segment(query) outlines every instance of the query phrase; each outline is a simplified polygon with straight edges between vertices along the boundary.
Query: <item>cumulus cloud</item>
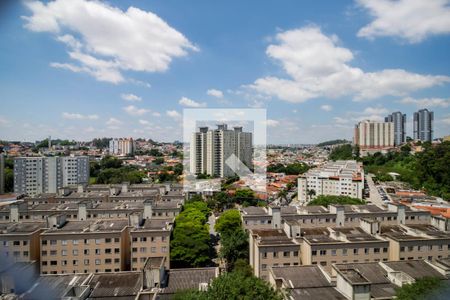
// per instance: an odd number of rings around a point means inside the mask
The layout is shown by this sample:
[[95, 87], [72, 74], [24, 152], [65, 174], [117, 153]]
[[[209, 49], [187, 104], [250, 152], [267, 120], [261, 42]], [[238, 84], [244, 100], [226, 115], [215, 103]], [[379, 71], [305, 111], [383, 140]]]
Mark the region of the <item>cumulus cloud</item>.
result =
[[270, 76], [257, 79], [253, 84], [243, 86], [262, 94], [277, 97], [288, 102], [299, 103], [315, 98], [322, 97], [336, 98], [344, 96], [352, 96], [354, 100], [373, 99], [388, 95], [399, 96], [405, 96], [411, 92], [450, 82], [450, 77], [444, 76], [423, 75], [409, 72], [402, 69], [386, 69], [374, 72], [367, 72], [350, 64], [354, 57], [353, 52], [349, 49], [339, 46], [339, 39], [336, 35], [328, 36], [322, 33], [321, 29], [315, 26], [309, 26], [301, 28], [282, 32], [275, 36], [278, 43], [269, 45], [266, 51], [267, 55], [281, 63], [284, 70], [290, 78], [281, 78]]
[[63, 118], [69, 120], [96, 120], [100, 117], [98, 115], [94, 114], [89, 115], [85, 115], [77, 113], [73, 113], [63, 112], [62, 115]]
[[321, 105], [320, 109], [321, 108], [323, 110], [328, 112], [332, 110], [334, 108], [330, 105]]
[[128, 94], [121, 94], [121, 98], [126, 101], [133, 102], [137, 102], [142, 101], [142, 98], [136, 95], [130, 93]]
[[271, 119], [267, 119], [266, 122], [266, 126], [269, 127], [277, 127], [280, 123], [279, 121]]
[[149, 121], [145, 120], [141, 120], [143, 119], [139, 120], [139, 123], [142, 125], [148, 125], [151, 123]]
[[110, 117], [106, 123], [107, 126], [117, 126], [123, 124], [123, 122], [115, 118], [111, 117], [111, 119]]
[[162, 115], [158, 112], [153, 112], [152, 115], [156, 117], [160, 117]]
[[168, 110], [167, 112], [166, 110], [166, 115], [170, 117], [175, 119], [179, 119], [181, 117], [180, 113], [176, 112], [178, 111], [172, 110]]
[[213, 89], [208, 89], [207, 91], [207, 95], [212, 96], [218, 98], [223, 98], [223, 96], [224, 96], [222, 91], [221, 90]]
[[0, 125], [5, 126], [10, 123], [9, 122], [6, 118], [5, 118], [1, 116], [0, 117]]
[[131, 115], [136, 116], [140, 116], [145, 114], [149, 112], [150, 112], [150, 110], [142, 108], [137, 108], [137, 107], [133, 105], [130, 105], [123, 108], [125, 112]]
[[188, 107], [197, 108], [202, 107], [206, 107], [206, 103], [202, 102], [204, 103], [197, 102], [193, 100], [186, 97], [182, 97], [179, 101], [179, 104]]
[[125, 81], [122, 71], [165, 72], [174, 58], [186, 56], [188, 52], [199, 50], [184, 35], [173, 28], [158, 16], [152, 12], [130, 7], [125, 11], [100, 1], [75, 0], [56, 0], [46, 3], [35, 1], [28, 1], [24, 3], [31, 12], [31, 16], [23, 16], [25, 23], [25, 28], [35, 32], [47, 32], [55, 35], [57, 40], [67, 45], [71, 62], [53, 62], [51, 66], [77, 72], [87, 73], [100, 81], [119, 83]]
[[362, 7], [367, 10], [373, 19], [373, 21], [359, 30], [357, 35], [360, 37], [373, 38], [381, 36], [393, 36], [412, 43], [420, 42], [429, 36], [450, 33], [450, 0], [401, 0], [397, 1], [387, 0], [357, 0], [357, 3]]
[[405, 104], [413, 104], [417, 106], [418, 107], [439, 107], [446, 108], [450, 106], [450, 98], [445, 98], [447, 99], [441, 98], [423, 98], [417, 99], [409, 97], [408, 97], [399, 101], [400, 103]]

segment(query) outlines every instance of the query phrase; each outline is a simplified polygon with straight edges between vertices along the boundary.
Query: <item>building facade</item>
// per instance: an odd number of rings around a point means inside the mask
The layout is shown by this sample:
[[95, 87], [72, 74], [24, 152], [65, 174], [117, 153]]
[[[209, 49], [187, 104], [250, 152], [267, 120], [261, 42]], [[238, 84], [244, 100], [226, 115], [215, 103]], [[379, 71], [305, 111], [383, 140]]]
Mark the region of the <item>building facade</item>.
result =
[[392, 122], [394, 126], [394, 146], [398, 146], [405, 143], [406, 141], [406, 114], [402, 114], [401, 112], [395, 112], [385, 117], [385, 122]]
[[115, 138], [109, 141], [109, 150], [110, 154], [126, 156], [131, 155], [133, 155], [135, 151], [135, 143], [133, 139], [131, 138]]
[[329, 162], [322, 167], [312, 169], [298, 178], [298, 200], [303, 203], [310, 201], [319, 195], [339, 195], [362, 199], [364, 186], [364, 174], [362, 164], [355, 161], [343, 161]]
[[[232, 130], [229, 130], [226, 124], [221, 124], [217, 129], [209, 130], [208, 127], [201, 127], [198, 132], [193, 133], [191, 141], [190, 168], [192, 174], [207, 174], [213, 176], [225, 177], [234, 175], [233, 171], [226, 162], [229, 159], [237, 158], [248, 168], [252, 169], [252, 160], [253, 150], [252, 133], [243, 131], [241, 127], [236, 127]], [[239, 166], [239, 160], [237, 165]]]
[[379, 151], [385, 149], [394, 148], [394, 122], [378, 122], [367, 120], [358, 123], [355, 127], [354, 140], [354, 144], [359, 146], [361, 151], [368, 151], [372, 150]]
[[68, 156], [66, 157], [19, 157], [14, 159], [14, 192], [18, 194], [36, 195], [43, 193], [57, 193], [58, 189], [67, 186], [89, 183], [89, 158], [86, 156]]
[[414, 113], [413, 118], [413, 138], [416, 140], [427, 141], [431, 142], [433, 139], [433, 130], [434, 112], [429, 111], [426, 109], [422, 109]]

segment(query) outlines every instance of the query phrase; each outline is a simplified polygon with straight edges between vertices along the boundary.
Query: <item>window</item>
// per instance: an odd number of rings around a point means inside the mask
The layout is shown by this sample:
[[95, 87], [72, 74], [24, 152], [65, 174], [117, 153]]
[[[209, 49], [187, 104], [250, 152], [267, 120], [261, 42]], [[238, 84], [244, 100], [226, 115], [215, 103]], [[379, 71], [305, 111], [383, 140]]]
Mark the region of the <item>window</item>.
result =
[[50, 245], [57, 245], [57, 241], [55, 240], [50, 240]]
[[383, 253], [387, 253], [388, 252], [388, 248], [383, 248]]
[[137, 251], [137, 247], [133, 247], [132, 250], [132, 252], [136, 253]]
[[47, 261], [42, 261], [42, 265], [45, 266], [47, 266], [48, 262], [47, 264]]
[[374, 248], [374, 253], [380, 253], [380, 248]]
[[332, 256], [336, 256], [336, 249], [332, 249], [331, 252]]
[[73, 240], [72, 243], [74, 245], [78, 245], [79, 244], [79, 240]]
[[23, 256], [28, 257], [29, 256], [29, 252], [28, 251], [24, 251], [23, 254]]
[[141, 253], [145, 253], [147, 248], [145, 247], [141, 247], [140, 250]]
[[290, 257], [290, 252], [288, 251], [284, 251], [283, 254], [284, 257]]
[[89, 244], [89, 239], [84, 239], [84, 244], [87, 244], [85, 245]]
[[325, 256], [327, 251], [325, 250], [320, 250], [320, 254], [319, 252], [320, 256]]
[[51, 250], [50, 253], [51, 256], [56, 256], [57, 255], [57, 251], [55, 250]]
[[267, 269], [267, 265], [266, 264], [262, 264], [262, 270], [266, 270]]
[[56, 266], [57, 265], [57, 261], [50, 261], [50, 265], [52, 266]]
[[47, 251], [42, 251], [42, 256], [47, 256]]
[[84, 259], [84, 265], [89, 265], [89, 259]]
[[110, 248], [106, 248], [108, 249], [105, 249], [105, 254], [111, 254], [112, 252]]
[[119, 252], [120, 254], [120, 248], [115, 248], [114, 251], [114, 253], [118, 254]]
[[95, 259], [95, 265], [100, 265], [101, 264], [101, 260], [99, 259]]
[[67, 246], [67, 240], [61, 240], [61, 245], [65, 246], [66, 244]]
[[267, 257], [267, 252], [263, 252], [263, 259], [266, 259]]
[[97, 244], [97, 245], [102, 243], [102, 239], [95, 239], [95, 244]]
[[105, 238], [105, 243], [111, 243], [111, 238]]
[[84, 249], [84, 255], [89, 255], [90, 252], [89, 249]]
[[140, 240], [142, 242], [146, 242], [147, 240], [147, 238], [145, 237], [141, 237]]
[[42, 245], [47, 245], [47, 240], [42, 240]]
[[369, 248], [365, 248], [364, 251], [364, 252], [366, 255], [369, 254]]
[[61, 263], [62, 266], [66, 266], [67, 264], [67, 260], [62, 260]]
[[167, 251], [167, 247], [163, 246], [161, 249], [161, 252], [166, 253]]
[[156, 247], [151, 247], [151, 253], [156, 253]]
[[101, 250], [99, 249], [95, 249], [95, 253], [96, 255], [100, 255], [101, 254]]
[[62, 256], [67, 256], [67, 250], [62, 250], [61, 253]]
[[404, 252], [405, 251], [405, 247], [403, 246], [401, 247], [400, 248], [400, 252]]
[[117, 243], [119, 242], [119, 238], [114, 238], [114, 242]]
[[138, 238], [137, 240], [137, 237], [133, 237], [132, 240], [132, 242], [137, 242]]
[[273, 257], [276, 258], [278, 257], [278, 252], [273, 252]]
[[354, 255], [358, 255], [358, 250], [356, 247], [354, 250], [353, 248], [353, 253]]
[[78, 254], [78, 250], [77, 249], [73, 249], [72, 252], [74, 256], [77, 256]]
[[345, 256], [347, 256], [347, 249], [342, 249], [342, 254]]
[[317, 250], [313, 250], [312, 252], [312, 256], [316, 256], [317, 254]]
[[77, 266], [78, 264], [78, 260], [73, 260], [73, 262], [72, 262], [74, 266]]
[[299, 251], [294, 251], [293, 254], [294, 257], [297, 257], [299, 253]]

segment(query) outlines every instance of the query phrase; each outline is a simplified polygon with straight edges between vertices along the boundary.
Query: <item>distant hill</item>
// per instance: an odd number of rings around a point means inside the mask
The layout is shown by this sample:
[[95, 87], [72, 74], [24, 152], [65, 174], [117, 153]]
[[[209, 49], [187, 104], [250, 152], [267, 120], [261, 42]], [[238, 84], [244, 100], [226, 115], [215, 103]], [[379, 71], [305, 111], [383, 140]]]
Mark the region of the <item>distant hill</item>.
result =
[[329, 146], [339, 144], [350, 143], [350, 141], [343, 139], [335, 139], [337, 140], [332, 140], [323, 142], [316, 145], [319, 147]]

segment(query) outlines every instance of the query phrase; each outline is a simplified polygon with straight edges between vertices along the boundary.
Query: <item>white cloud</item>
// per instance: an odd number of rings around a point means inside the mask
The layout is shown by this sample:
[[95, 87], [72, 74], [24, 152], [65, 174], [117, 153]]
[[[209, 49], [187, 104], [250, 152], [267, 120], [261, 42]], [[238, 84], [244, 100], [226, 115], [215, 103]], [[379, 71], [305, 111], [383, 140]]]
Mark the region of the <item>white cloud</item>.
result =
[[186, 97], [182, 97], [179, 101], [179, 104], [188, 107], [198, 108], [201, 107], [206, 107], [206, 103], [202, 102], [204, 103], [197, 102], [193, 100]]
[[117, 126], [123, 124], [123, 122], [115, 118], [111, 117], [111, 119], [110, 117], [106, 123], [107, 126]]
[[349, 123], [350, 120], [347, 118], [337, 117], [332, 118], [334, 119], [335, 123], [340, 124], [345, 124]]
[[0, 124], [1, 126], [5, 126], [10, 123], [9, 122], [6, 118], [5, 118], [1, 116], [0, 117]]
[[62, 115], [63, 118], [69, 120], [96, 120], [100, 117], [99, 116], [95, 114], [89, 115], [85, 115], [77, 113], [73, 113], [63, 112]]
[[139, 120], [139, 123], [142, 125], [148, 125], [151, 123], [149, 121], [145, 120], [141, 120], [143, 119]]
[[142, 98], [134, 94], [128, 93], [130, 94], [121, 94], [121, 98], [126, 101], [133, 102], [137, 102], [142, 101]]
[[282, 32], [276, 35], [277, 44], [270, 44], [265, 52], [268, 56], [280, 62], [284, 70], [290, 78], [286, 79], [270, 76], [257, 79], [253, 84], [244, 86], [254, 91], [290, 102], [299, 103], [315, 98], [321, 97], [338, 98], [344, 96], [352, 96], [354, 100], [373, 99], [388, 95], [399, 96], [405, 96], [411, 92], [450, 82], [450, 77], [444, 76], [423, 75], [409, 72], [401, 69], [386, 69], [374, 72], [366, 72], [359, 68], [353, 67], [349, 64], [353, 59], [354, 55], [351, 50], [339, 46], [339, 41], [336, 35], [326, 36], [317, 26], [309, 26], [298, 29]]
[[445, 99], [443, 98], [425, 98], [417, 99], [409, 97], [408, 97], [399, 101], [400, 103], [405, 104], [413, 104], [417, 106], [418, 107], [439, 107], [446, 108], [450, 106], [450, 98]]
[[149, 112], [150, 112], [150, 110], [142, 108], [137, 108], [137, 107], [133, 105], [130, 105], [123, 108], [125, 112], [126, 112], [131, 115], [136, 116], [140, 116], [145, 114]]
[[24, 27], [35, 32], [48, 32], [54, 34], [57, 40], [66, 44], [68, 48], [68, 54], [74, 63], [52, 63], [51, 66], [68, 70], [87, 73], [100, 81], [119, 83], [125, 81], [122, 71], [127, 70], [149, 72], [165, 72], [174, 58], [186, 56], [188, 52], [199, 50], [184, 35], [173, 28], [155, 14], [131, 6], [125, 11], [100, 1], [75, 0], [56, 0], [48, 3], [34, 1], [24, 2], [33, 15], [22, 17], [26, 22]]
[[276, 127], [278, 126], [280, 122], [276, 120], [271, 119], [267, 119], [266, 121], [266, 125], [269, 127]]
[[212, 96], [218, 98], [223, 98], [223, 96], [224, 96], [222, 91], [221, 90], [213, 89], [208, 89], [207, 91], [207, 95]]
[[323, 110], [328, 112], [332, 110], [334, 108], [330, 105], [321, 105], [320, 109], [321, 108]]
[[450, 33], [450, 0], [401, 0], [397, 1], [387, 0], [357, 0], [358, 4], [369, 12], [369, 13], [374, 20], [370, 23], [362, 28], [358, 32], [358, 36], [371, 39], [380, 36], [394, 36], [412, 43], [420, 42], [429, 36]]
[[450, 125], [450, 115], [448, 115], [442, 119], [441, 118], [441, 122], [445, 123], [446, 124]]
[[176, 112], [178, 111], [173, 110], [169, 110], [167, 111], [166, 112], [167, 116], [168, 116], [175, 119], [179, 119], [181, 117], [180, 113]]
[[156, 117], [160, 117], [162, 115], [158, 112], [153, 112], [152, 115]]

